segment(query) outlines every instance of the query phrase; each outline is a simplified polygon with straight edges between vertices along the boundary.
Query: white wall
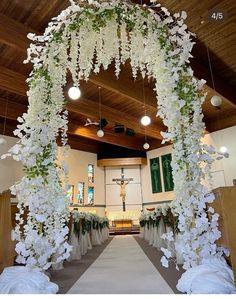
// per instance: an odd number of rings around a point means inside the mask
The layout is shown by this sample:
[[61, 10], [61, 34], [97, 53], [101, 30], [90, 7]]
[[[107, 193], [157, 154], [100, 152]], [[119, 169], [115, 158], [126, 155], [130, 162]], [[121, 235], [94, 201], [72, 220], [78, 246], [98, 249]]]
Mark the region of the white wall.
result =
[[[9, 159], [9, 157], [3, 160], [0, 159], [0, 192], [1, 192], [10, 188], [15, 182], [20, 180], [23, 175], [22, 166], [20, 162], [15, 161], [10, 157]], [[0, 147], [0, 157], [4, 154], [6, 154], [9, 149], [16, 144], [16, 143], [18, 139], [13, 137], [9, 137], [0, 135], [0, 137], [2, 137], [8, 142], [5, 144], [1, 144]]]
[[229, 156], [229, 158], [215, 161], [213, 165], [212, 171], [214, 172], [218, 172], [222, 171], [224, 175], [225, 181], [225, 185], [228, 186], [232, 186], [233, 184], [233, 179], [236, 179], [236, 126], [234, 126], [229, 128], [225, 129], [205, 135], [204, 139], [203, 139], [205, 143], [212, 145], [218, 150], [219, 150], [221, 146], [225, 146], [228, 150]]
[[[88, 186], [94, 186], [95, 193], [94, 201], [95, 207], [85, 207], [83, 208], [79, 207], [79, 210], [95, 212], [101, 216], [105, 216], [105, 200], [104, 177], [104, 172], [103, 168], [97, 168], [97, 155], [92, 153], [70, 149], [67, 158], [65, 159], [69, 167], [69, 184], [74, 185], [75, 187], [74, 198], [76, 201], [77, 189], [77, 185], [79, 181], [85, 182], [85, 195], [84, 193], [85, 205], [87, 202], [87, 190]], [[8, 158], [4, 160], [0, 160], [0, 192], [7, 189], [11, 186], [23, 176], [22, 166], [20, 162], [15, 162], [12, 158]], [[0, 155], [7, 153], [8, 149], [16, 143], [18, 139], [13, 137], [3, 137], [7, 140], [7, 144], [0, 145]], [[95, 180], [94, 184], [88, 183], [87, 168], [88, 164], [94, 164]], [[59, 148], [59, 160], [60, 158], [60, 150]], [[101, 205], [101, 207], [97, 207], [97, 205]]]
[[[133, 179], [126, 187], [126, 201], [125, 199], [126, 206], [126, 210], [134, 210], [138, 209], [141, 210], [142, 206], [141, 179], [139, 166], [124, 166], [124, 177]], [[116, 178], [121, 178], [121, 167], [106, 167], [106, 206], [107, 210], [112, 210], [119, 211], [123, 209], [122, 200], [120, 196], [120, 186], [113, 181], [112, 180]]]
[[[78, 207], [79, 211], [83, 211], [96, 212], [98, 215], [103, 216], [105, 215], [105, 199], [104, 176], [104, 169], [97, 167], [97, 154], [81, 151], [70, 149], [68, 155], [68, 156], [65, 160], [69, 168], [69, 184], [74, 186], [74, 202], [76, 205], [77, 193], [78, 191], [77, 186], [79, 181], [85, 183], [84, 196], [84, 201], [85, 205], [88, 203], [87, 198], [88, 194], [87, 189], [88, 191], [88, 186], [94, 186], [94, 203], [95, 207], [91, 206], [92, 207]], [[94, 164], [94, 183], [88, 183], [88, 175], [87, 170], [88, 164]], [[59, 158], [60, 160], [61, 154], [59, 150]], [[97, 207], [97, 205], [102, 205], [102, 207]]]
[[[236, 126], [234, 126], [229, 128], [205, 135], [203, 140], [206, 144], [213, 145], [218, 151], [221, 146], [226, 146], [228, 150], [229, 154], [229, 158], [225, 158], [221, 160], [216, 160], [213, 164], [212, 170], [215, 181], [213, 183], [214, 187], [225, 186], [232, 186], [233, 182], [233, 179], [236, 179]], [[168, 146], [157, 149], [147, 152], [148, 165], [143, 167], [142, 168], [143, 199], [144, 203], [148, 203], [152, 202], [154, 204], [147, 205], [148, 208], [152, 206], [156, 206], [155, 202], [164, 201], [173, 199], [174, 193], [172, 192], [165, 192], [153, 194], [152, 191], [151, 181], [150, 166], [150, 159], [158, 157], [172, 152], [172, 146]], [[162, 186], [162, 190], [164, 190], [163, 181], [163, 174], [161, 169]]]
[[126, 198], [125, 202], [126, 206], [126, 210], [127, 211], [123, 212], [123, 205], [122, 200], [120, 196], [120, 186], [115, 183], [116, 182], [111, 181], [116, 178], [121, 178], [121, 167], [106, 167], [105, 172], [106, 170], [106, 209], [108, 217], [112, 220], [119, 219], [127, 219], [138, 220], [141, 213], [142, 207], [142, 200], [141, 179], [141, 175], [139, 166], [124, 166], [124, 178], [130, 178], [134, 179], [126, 186]]

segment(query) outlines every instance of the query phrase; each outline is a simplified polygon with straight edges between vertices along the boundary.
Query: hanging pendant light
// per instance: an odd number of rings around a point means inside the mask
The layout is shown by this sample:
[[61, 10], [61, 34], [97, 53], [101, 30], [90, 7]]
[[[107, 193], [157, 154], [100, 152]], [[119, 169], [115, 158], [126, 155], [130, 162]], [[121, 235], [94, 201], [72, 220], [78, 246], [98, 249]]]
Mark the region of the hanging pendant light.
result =
[[212, 106], [216, 107], [220, 107], [222, 103], [222, 98], [220, 96], [216, 95], [214, 95], [213, 97], [212, 95], [211, 102]]
[[143, 148], [146, 150], [148, 150], [150, 147], [149, 142], [148, 144], [147, 142], [143, 144]]
[[146, 129], [145, 131], [145, 144], [144, 142], [143, 147], [146, 151], [147, 150], [150, 148], [150, 144], [147, 142]]
[[[3, 128], [3, 135], [2, 133], [3, 137], [5, 135], [6, 123], [7, 116], [8, 104], [8, 100], [6, 100], [5, 114]], [[1, 137], [0, 138], [0, 145], [6, 144], [7, 142], [5, 138]]]
[[102, 129], [102, 122], [101, 107], [101, 88], [99, 85], [98, 89], [99, 87], [99, 125], [100, 127], [98, 131], [97, 132], [97, 136], [100, 138], [102, 138], [104, 135], [105, 134], [103, 130]]
[[144, 86], [144, 78], [143, 80], [143, 97], [144, 111], [144, 115], [141, 119], [141, 121], [140, 119], [142, 125], [145, 126], [147, 126], [151, 123], [151, 119], [148, 115], [147, 117], [146, 108], [146, 100]]
[[73, 100], [77, 100], [79, 99], [81, 95], [81, 91], [78, 87], [74, 86], [72, 87], [70, 87], [68, 91], [68, 96], [71, 97], [69, 98]]
[[146, 115], [142, 117], [141, 120], [141, 124], [144, 126], [148, 126], [151, 122], [151, 118], [148, 116]]
[[[213, 89], [215, 92], [215, 84], [213, 74], [211, 60], [209, 51], [208, 46], [206, 46], [207, 52], [208, 61], [209, 67], [211, 78]], [[222, 98], [218, 95], [214, 95], [213, 97], [212, 95], [211, 102], [212, 106], [217, 107], [215, 108], [219, 108], [221, 106], [222, 102]]]
[[104, 131], [101, 129], [100, 128], [97, 132], [97, 136], [101, 138], [104, 136]]

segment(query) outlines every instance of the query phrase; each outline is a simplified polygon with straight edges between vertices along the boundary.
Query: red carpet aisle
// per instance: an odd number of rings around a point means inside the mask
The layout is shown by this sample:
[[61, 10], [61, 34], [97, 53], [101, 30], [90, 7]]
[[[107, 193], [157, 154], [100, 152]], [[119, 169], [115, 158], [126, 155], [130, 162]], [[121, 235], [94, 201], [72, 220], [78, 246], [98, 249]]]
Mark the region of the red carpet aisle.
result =
[[132, 236], [116, 236], [97, 259], [79, 279], [68, 292], [68, 294], [120, 294], [124, 293], [131, 294], [173, 294], [172, 290], [157, 270], [150, 261], [141, 248]]

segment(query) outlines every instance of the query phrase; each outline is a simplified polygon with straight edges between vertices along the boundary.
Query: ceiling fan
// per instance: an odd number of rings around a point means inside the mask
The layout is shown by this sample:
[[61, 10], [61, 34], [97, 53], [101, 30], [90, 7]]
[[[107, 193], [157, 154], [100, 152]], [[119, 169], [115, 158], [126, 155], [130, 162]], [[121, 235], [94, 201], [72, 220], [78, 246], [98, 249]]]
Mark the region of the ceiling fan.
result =
[[99, 126], [100, 123], [98, 122], [94, 122], [90, 119], [88, 118], [87, 117], [86, 122], [84, 126], [94, 125]]
[[107, 121], [105, 118], [102, 118], [99, 122], [95, 122], [93, 121], [89, 118], [87, 118], [86, 123], [84, 126], [94, 125], [99, 126], [100, 126], [101, 129], [107, 126], [108, 122]]

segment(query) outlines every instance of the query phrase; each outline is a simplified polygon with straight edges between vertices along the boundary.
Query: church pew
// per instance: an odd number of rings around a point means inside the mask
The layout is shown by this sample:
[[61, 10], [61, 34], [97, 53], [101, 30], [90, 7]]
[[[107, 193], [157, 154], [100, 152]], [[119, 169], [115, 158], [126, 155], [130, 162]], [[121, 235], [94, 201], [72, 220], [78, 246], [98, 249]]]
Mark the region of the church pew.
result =
[[0, 194], [0, 273], [2, 272], [5, 267], [12, 266], [14, 262], [15, 252], [15, 244], [11, 239], [12, 224], [11, 213], [11, 195], [10, 191], [4, 191], [4, 192]]

